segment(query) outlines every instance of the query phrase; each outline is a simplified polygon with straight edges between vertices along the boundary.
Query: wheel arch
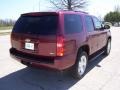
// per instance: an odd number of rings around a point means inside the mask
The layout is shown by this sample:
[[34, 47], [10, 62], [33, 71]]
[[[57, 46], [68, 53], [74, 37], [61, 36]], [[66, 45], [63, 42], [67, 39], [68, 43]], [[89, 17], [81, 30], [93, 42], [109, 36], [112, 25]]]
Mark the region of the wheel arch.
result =
[[106, 45], [105, 46], [107, 45], [108, 41], [108, 40], [112, 40], [112, 37], [110, 36], [109, 35], [106, 41]]
[[107, 40], [111, 39], [110, 40], [112, 39], [110, 35]]
[[84, 51], [89, 55], [90, 51], [90, 49], [88, 45], [85, 45], [81, 46], [78, 50], [79, 53], [81, 50]]
[[90, 50], [90, 49], [88, 45], [86, 44], [84, 45], [83, 45], [78, 48], [76, 58], [74, 66], [77, 62], [77, 58], [80, 52], [81, 54], [81, 51], [85, 51], [87, 54], [89, 58]]

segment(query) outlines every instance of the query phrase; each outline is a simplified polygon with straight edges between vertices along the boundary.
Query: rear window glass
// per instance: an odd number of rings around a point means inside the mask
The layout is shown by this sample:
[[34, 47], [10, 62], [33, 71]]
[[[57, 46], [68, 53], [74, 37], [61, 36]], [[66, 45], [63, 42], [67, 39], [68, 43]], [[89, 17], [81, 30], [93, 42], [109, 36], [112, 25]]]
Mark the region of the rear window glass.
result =
[[16, 23], [13, 29], [13, 32], [18, 33], [26, 33], [33, 34], [48, 35], [52, 35], [56, 34], [57, 30], [58, 22], [58, 16], [56, 15], [48, 15], [46, 16], [21, 16]]
[[80, 15], [71, 14], [68, 14], [64, 15], [64, 25], [65, 33], [67, 34], [78, 33], [82, 31], [82, 20]]

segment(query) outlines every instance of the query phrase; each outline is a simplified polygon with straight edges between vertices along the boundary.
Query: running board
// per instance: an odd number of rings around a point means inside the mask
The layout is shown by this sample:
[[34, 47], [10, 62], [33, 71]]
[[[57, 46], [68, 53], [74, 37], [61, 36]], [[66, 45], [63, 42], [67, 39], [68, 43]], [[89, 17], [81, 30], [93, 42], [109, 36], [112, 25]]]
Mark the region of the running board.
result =
[[95, 60], [97, 58], [105, 52], [103, 51], [102, 50], [99, 54], [95, 54], [97, 55], [95, 56], [88, 61], [91, 62]]

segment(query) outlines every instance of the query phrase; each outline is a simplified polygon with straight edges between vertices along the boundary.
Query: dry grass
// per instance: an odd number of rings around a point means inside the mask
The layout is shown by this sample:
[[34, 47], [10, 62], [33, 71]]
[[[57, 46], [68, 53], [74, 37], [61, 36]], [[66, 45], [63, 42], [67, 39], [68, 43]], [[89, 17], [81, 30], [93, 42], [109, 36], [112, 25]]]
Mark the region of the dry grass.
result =
[[3, 26], [5, 27], [0, 27], [0, 30], [8, 30], [13, 28], [13, 26], [5, 26], [7, 27]]

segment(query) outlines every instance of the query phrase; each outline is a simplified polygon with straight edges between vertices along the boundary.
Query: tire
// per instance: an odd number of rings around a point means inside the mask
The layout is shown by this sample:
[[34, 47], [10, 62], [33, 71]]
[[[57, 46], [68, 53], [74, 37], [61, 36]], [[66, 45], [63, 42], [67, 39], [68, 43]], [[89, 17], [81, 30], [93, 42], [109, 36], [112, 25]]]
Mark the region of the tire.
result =
[[111, 39], [108, 39], [107, 44], [105, 47], [104, 51], [104, 55], [106, 55], [106, 56], [110, 54], [111, 48]]
[[77, 56], [77, 59], [75, 60], [77, 60], [75, 64], [72, 69], [73, 69], [72, 72], [73, 77], [77, 79], [81, 79], [84, 75], [85, 74], [88, 62], [88, 56], [86, 52], [82, 51], [80, 51]]

